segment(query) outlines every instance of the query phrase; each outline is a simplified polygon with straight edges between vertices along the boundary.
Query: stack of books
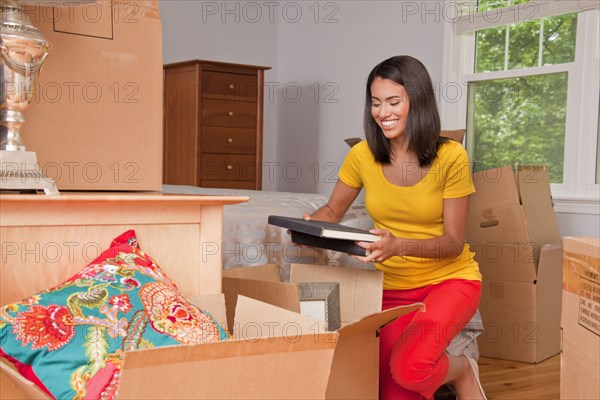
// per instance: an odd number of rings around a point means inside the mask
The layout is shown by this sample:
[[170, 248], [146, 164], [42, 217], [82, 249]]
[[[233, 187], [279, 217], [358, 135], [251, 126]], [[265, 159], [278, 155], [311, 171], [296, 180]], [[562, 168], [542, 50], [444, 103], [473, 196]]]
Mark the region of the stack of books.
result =
[[359, 246], [354, 242], [374, 242], [380, 239], [380, 236], [373, 234], [368, 231], [331, 222], [304, 219], [284, 216], [270, 215], [268, 218], [268, 224], [286, 228], [291, 232], [291, 241], [297, 244], [333, 250], [355, 255], [364, 256], [368, 255], [367, 250]]

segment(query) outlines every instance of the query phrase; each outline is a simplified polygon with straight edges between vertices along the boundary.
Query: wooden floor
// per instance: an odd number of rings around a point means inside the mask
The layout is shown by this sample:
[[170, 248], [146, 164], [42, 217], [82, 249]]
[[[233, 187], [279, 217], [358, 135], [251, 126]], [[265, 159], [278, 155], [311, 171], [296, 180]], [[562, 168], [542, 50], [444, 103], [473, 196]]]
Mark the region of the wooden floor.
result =
[[560, 398], [560, 354], [538, 364], [531, 364], [480, 357], [479, 362], [481, 382], [489, 400], [509, 399], [514, 400], [551, 400]]

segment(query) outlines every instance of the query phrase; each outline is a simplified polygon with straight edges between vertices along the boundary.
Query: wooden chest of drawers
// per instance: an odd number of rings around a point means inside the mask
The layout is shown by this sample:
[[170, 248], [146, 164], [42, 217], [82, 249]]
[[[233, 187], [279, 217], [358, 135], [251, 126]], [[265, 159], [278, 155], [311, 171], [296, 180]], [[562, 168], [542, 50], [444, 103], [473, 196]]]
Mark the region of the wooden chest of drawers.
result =
[[266, 67], [197, 60], [164, 65], [164, 167], [163, 182], [169, 184], [261, 190], [262, 184], [262, 128], [264, 71], [271, 68]]

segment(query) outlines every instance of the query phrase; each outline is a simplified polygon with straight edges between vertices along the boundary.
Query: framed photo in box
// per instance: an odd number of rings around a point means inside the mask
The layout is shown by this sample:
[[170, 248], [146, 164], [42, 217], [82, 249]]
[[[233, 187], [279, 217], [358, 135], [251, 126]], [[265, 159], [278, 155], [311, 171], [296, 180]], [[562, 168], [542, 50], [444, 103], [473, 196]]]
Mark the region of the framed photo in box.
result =
[[340, 291], [338, 282], [303, 282], [297, 284], [299, 290], [301, 314], [326, 322], [327, 330], [334, 331], [341, 327], [340, 304]]

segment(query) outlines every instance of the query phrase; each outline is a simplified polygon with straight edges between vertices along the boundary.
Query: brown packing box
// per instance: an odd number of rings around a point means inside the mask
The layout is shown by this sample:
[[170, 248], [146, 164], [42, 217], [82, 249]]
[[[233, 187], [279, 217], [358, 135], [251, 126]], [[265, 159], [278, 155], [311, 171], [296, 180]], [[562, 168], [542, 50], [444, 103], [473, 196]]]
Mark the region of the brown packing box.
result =
[[[301, 315], [280, 309], [282, 321], [274, 315], [269, 320], [263, 317], [272, 312], [273, 306], [240, 295], [236, 309], [236, 325], [240, 325], [243, 332], [247, 323], [252, 326], [251, 332], [257, 332], [256, 326], [262, 334], [219, 343], [152, 349], [126, 353], [119, 391], [119, 399], [159, 398], [166, 399], [378, 399], [379, 328], [397, 317], [418, 309], [420, 304], [396, 308], [368, 316], [335, 332], [315, 332], [314, 325]], [[282, 332], [273, 331], [273, 326], [283, 326]], [[268, 321], [267, 325], [261, 326], [256, 321]], [[301, 326], [308, 327], [307, 332], [302, 332]]]
[[25, 123], [22, 130], [24, 143], [28, 150], [36, 152], [42, 173], [56, 181], [59, 190], [162, 190], [162, 31], [157, 0], [143, 0], [132, 2], [102, 0], [91, 2], [32, 2], [27, 5], [26, 11], [31, 21], [53, 45], [45, 61], [30, 106], [25, 113]]
[[294, 283], [307, 282], [339, 282], [340, 286], [340, 313], [342, 326], [354, 322], [367, 315], [380, 311], [382, 307], [383, 272], [378, 271], [344, 267], [324, 267], [320, 265], [302, 264], [292, 264], [290, 268], [290, 281]]
[[[119, 399], [161, 398], [166, 399], [378, 399], [379, 328], [397, 317], [419, 309], [421, 304], [395, 308], [366, 316], [333, 332], [320, 331], [318, 321], [244, 296], [238, 296], [236, 310], [236, 326], [240, 327], [234, 340], [217, 343], [167, 347], [130, 352], [125, 354], [119, 390]], [[2, 376], [6, 384], [19, 386], [24, 398], [48, 398], [19, 378], [9, 374]], [[206, 301], [203, 297], [192, 298], [198, 305], [213, 309], [212, 314], [220, 321], [224, 319], [223, 307], [218, 305], [220, 300], [217, 294]]]
[[242, 295], [280, 307], [295, 312], [300, 312], [300, 304], [298, 288], [296, 284], [300, 282], [340, 282], [340, 316], [342, 326], [354, 322], [367, 315], [381, 311], [383, 275], [380, 271], [341, 267], [336, 267], [308, 264], [290, 264], [290, 283], [281, 282], [278, 264], [268, 264], [260, 266], [245, 267], [223, 270], [223, 290], [228, 312], [227, 318], [229, 328], [233, 331], [231, 324], [237, 296]]
[[562, 334], [561, 348], [560, 399], [600, 399], [600, 238], [563, 237], [564, 254], [563, 261], [563, 286], [561, 328]]
[[560, 321], [562, 254], [559, 234], [551, 198], [549, 177], [545, 168], [522, 165], [515, 174], [511, 166], [473, 173], [476, 193], [471, 196], [470, 211], [467, 229], [467, 241], [474, 252], [483, 277], [480, 310], [485, 330], [478, 340], [480, 356], [536, 363], [560, 353]]
[[549, 177], [546, 169], [542, 167], [530, 166], [520, 166], [516, 174], [511, 167], [507, 166], [479, 172], [473, 174], [473, 181], [477, 192], [471, 196], [467, 234], [468, 242], [483, 244], [492, 243], [531, 245], [533, 261], [537, 262], [541, 248], [544, 244], [560, 242], [560, 238], [552, 201]]

